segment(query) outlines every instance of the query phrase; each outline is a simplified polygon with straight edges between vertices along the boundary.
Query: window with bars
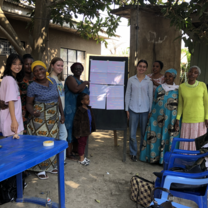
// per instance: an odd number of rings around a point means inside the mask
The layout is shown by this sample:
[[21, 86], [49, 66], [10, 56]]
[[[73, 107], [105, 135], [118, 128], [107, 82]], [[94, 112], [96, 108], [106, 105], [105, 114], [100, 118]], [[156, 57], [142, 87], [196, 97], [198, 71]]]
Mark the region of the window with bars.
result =
[[[0, 38], [0, 55], [6, 56], [4, 55], [10, 55], [12, 53], [18, 54], [17, 53], [13, 47], [7, 39], [4, 39]], [[25, 42], [21, 41], [23, 45], [24, 48], [25, 46]]]
[[[85, 61], [85, 51], [73, 50], [74, 49], [61, 48], [60, 51], [60, 57], [63, 59], [64, 63], [64, 69], [63, 71], [64, 75], [64, 79], [65, 79], [70, 75], [72, 75], [71, 69], [70, 68], [73, 63], [78, 62], [82, 63], [84, 67]], [[83, 80], [85, 76], [85, 70], [84, 70], [81, 76], [82, 81]]]

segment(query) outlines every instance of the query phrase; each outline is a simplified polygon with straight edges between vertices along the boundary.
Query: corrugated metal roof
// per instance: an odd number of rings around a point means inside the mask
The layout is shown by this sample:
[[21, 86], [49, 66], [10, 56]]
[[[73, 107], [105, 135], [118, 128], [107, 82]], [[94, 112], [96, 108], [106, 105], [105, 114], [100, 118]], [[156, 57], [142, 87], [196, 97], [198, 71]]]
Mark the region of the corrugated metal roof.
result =
[[12, 0], [3, 0], [8, 3], [9, 3], [20, 6], [21, 7], [31, 9], [31, 10], [34, 9], [34, 6], [28, 5], [23, 3], [19, 3]]

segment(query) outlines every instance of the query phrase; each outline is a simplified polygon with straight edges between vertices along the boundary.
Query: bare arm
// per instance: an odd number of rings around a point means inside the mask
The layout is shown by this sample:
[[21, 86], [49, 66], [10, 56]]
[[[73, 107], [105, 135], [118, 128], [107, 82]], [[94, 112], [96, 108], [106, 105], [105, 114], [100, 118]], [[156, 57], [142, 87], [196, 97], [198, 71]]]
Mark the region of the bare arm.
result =
[[207, 129], [208, 127], [208, 99], [207, 88], [205, 84], [203, 82], [204, 92], [204, 97], [203, 95], [204, 101], [204, 107], [205, 113], [204, 111], [205, 117], [205, 124]]
[[61, 115], [61, 120], [60, 121], [62, 125], [65, 121], [63, 108], [62, 103], [60, 97], [60, 95], [58, 99], [59, 105], [59, 111]]
[[127, 119], [129, 119], [129, 105], [131, 93], [131, 82], [132, 81], [128, 80], [126, 92], [125, 97], [125, 108], [127, 115]]
[[34, 101], [34, 97], [28, 97], [27, 95], [27, 100], [26, 107], [27, 111], [32, 115], [36, 117], [39, 117], [40, 116], [40, 112], [37, 110], [35, 108], [35, 111], [33, 105]]
[[84, 81], [82, 84], [78, 85], [74, 77], [70, 76], [66, 79], [66, 84], [70, 91], [74, 92], [72, 93], [77, 93], [81, 92], [85, 89], [86, 85], [90, 84], [89, 83], [88, 81]]
[[18, 123], [16, 119], [15, 112], [14, 101], [9, 101], [9, 110], [11, 118], [11, 122], [12, 120], [11, 125], [11, 131], [15, 133], [16, 135], [17, 133], [18, 127]]

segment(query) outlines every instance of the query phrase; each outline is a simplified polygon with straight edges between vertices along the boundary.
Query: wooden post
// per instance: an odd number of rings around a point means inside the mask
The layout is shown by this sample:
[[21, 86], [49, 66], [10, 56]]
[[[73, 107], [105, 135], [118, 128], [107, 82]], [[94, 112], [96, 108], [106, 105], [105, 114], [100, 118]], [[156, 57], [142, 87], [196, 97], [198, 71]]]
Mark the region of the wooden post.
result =
[[117, 147], [118, 146], [117, 143], [117, 131], [115, 130], [113, 130], [114, 134], [114, 146]]

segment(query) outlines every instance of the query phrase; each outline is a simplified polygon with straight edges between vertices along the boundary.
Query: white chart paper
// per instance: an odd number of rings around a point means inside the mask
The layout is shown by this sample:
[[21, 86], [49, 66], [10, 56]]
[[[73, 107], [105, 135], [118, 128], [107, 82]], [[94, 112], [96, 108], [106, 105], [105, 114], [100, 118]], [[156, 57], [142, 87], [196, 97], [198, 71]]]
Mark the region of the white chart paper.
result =
[[90, 77], [90, 83], [99, 84], [108, 84], [107, 73], [93, 72], [91, 72]]
[[109, 86], [107, 96], [107, 109], [110, 110], [115, 110], [115, 109], [119, 110], [123, 110], [124, 108], [124, 87], [122, 86]]
[[120, 97], [107, 97], [107, 110], [124, 110], [124, 98]]
[[106, 96], [98, 95], [100, 96], [94, 96], [90, 95], [90, 106], [94, 109], [106, 109]]
[[[92, 108], [96, 109], [100, 109], [117, 110], [124, 110], [124, 82], [125, 66], [125, 62], [113, 61], [103, 61], [91, 60], [90, 77], [90, 101]], [[112, 86], [107, 86], [110, 85]]]
[[106, 109], [106, 97], [108, 90], [108, 86], [106, 85], [102, 85], [90, 84], [90, 104], [92, 108], [97, 109]]
[[94, 96], [105, 95], [106, 97], [106, 93], [108, 92], [108, 86], [106, 85], [100, 85], [94, 84], [90, 84], [90, 95]]
[[124, 78], [125, 66], [125, 62], [107, 61], [99, 61], [91, 60], [90, 77], [90, 82], [96, 84], [107, 84], [120, 85], [124, 85]]
[[107, 97], [122, 97], [123, 99], [124, 95], [124, 87], [122, 86], [109, 86], [108, 89]]
[[125, 62], [113, 61], [108, 61], [108, 63], [107, 67], [108, 73], [120, 73], [124, 74], [125, 70], [124, 71], [125, 67]]
[[107, 83], [110, 84], [119, 85], [123, 85], [124, 83], [124, 74], [120, 73], [107, 73]]
[[94, 72], [102, 72], [106, 73], [107, 71], [108, 66], [108, 62], [106, 61], [101, 61], [91, 60], [91, 70], [89, 71]]

